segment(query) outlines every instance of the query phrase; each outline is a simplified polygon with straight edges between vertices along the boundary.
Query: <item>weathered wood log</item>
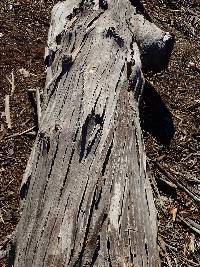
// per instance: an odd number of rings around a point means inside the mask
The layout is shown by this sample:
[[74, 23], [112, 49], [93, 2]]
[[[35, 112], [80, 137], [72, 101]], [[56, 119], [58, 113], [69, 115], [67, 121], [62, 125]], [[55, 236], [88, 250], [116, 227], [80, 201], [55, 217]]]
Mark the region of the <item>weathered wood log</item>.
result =
[[144, 83], [142, 69], [158, 71], [166, 66], [173, 43], [171, 35], [162, 31], [138, 13], [139, 1], [120, 0], [100, 0], [95, 2], [90, 0], [67, 0], [56, 5], [53, 10], [45, 58], [47, 69], [46, 85], [43, 93], [42, 112], [38, 134], [24, 176], [21, 189], [21, 196], [25, 201], [21, 219], [17, 227], [12, 249], [13, 265], [17, 267], [62, 266], [153, 266], [159, 266], [157, 239], [156, 212], [149, 179], [146, 173], [146, 162], [139, 117], [139, 101]]

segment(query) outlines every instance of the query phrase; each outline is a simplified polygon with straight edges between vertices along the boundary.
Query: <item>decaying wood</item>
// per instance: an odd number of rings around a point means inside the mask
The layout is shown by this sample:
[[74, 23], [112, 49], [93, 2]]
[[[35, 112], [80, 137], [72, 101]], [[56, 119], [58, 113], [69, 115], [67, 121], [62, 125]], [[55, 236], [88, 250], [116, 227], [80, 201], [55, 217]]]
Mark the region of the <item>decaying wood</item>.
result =
[[156, 213], [149, 179], [146, 173], [146, 161], [140, 125], [138, 108], [144, 82], [142, 69], [157, 71], [166, 65], [171, 50], [172, 38], [169, 34], [162, 31], [139, 14], [135, 5], [138, 1], [118, 0], [100, 1], [80, 0], [67, 0], [56, 5], [53, 10], [45, 58], [47, 69], [46, 85], [43, 92], [42, 115], [36, 141], [24, 175], [21, 190], [21, 196], [26, 199], [21, 219], [16, 230], [15, 240], [11, 254], [14, 254], [14, 267], [34, 266], [114, 266], [154, 267], [159, 266], [157, 239]]

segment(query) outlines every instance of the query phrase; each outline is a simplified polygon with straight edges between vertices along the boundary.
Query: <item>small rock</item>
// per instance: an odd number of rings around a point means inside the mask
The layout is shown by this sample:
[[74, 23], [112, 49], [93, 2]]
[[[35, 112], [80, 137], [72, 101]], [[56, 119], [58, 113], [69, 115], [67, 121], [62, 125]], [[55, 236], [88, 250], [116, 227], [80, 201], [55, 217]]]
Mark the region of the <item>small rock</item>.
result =
[[188, 64], [188, 68], [195, 69], [196, 68], [196, 64], [193, 62], [189, 62]]
[[8, 150], [9, 157], [10, 155], [11, 157], [14, 153], [14, 149], [12, 148]]

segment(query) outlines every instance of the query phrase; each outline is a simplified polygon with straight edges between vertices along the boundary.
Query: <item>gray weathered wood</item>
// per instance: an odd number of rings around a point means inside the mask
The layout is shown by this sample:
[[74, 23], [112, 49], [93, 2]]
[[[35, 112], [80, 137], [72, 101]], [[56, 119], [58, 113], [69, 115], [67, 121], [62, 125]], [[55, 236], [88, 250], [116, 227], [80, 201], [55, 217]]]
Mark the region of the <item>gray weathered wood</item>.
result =
[[122, 0], [97, 1], [83, 0], [67, 0], [56, 5], [53, 10], [45, 58], [47, 69], [46, 85], [43, 92], [42, 113], [39, 130], [32, 153], [25, 172], [20, 194], [25, 201], [21, 219], [17, 227], [12, 252], [15, 256], [14, 263], [15, 267], [64, 266], [117, 266], [152, 267], [159, 266], [157, 239], [156, 212], [149, 179], [146, 173], [146, 161], [140, 125], [138, 105], [144, 82], [142, 68], [157, 70], [165, 66], [171, 49], [172, 37], [155, 26], [138, 13], [134, 1]]

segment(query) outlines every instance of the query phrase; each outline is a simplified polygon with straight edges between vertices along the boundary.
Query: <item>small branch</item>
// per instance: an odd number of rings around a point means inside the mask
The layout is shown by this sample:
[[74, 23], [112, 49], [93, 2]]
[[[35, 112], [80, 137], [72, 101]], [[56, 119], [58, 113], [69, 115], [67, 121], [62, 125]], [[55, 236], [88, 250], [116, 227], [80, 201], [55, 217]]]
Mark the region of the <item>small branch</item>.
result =
[[195, 222], [192, 220], [188, 218], [183, 218], [183, 217], [179, 215], [180, 216], [178, 216], [180, 220], [186, 224], [189, 228], [195, 232], [195, 233], [200, 234], [200, 225]]
[[11, 75], [11, 80], [10, 78], [6, 76], [7, 79], [11, 86], [11, 96], [12, 96], [15, 90], [14, 74], [12, 70]]
[[6, 240], [3, 240], [0, 244], [0, 259], [1, 259], [5, 258], [8, 254], [7, 244], [8, 246], [8, 244], [12, 239], [14, 235], [14, 231], [13, 233], [9, 235], [4, 239]]
[[195, 263], [195, 262], [184, 257], [182, 257], [183, 261], [185, 261], [191, 265], [198, 267], [200, 266], [199, 263]]
[[14, 93], [15, 89], [14, 74], [12, 70], [11, 76], [11, 80], [12, 84], [11, 83], [12, 87], [11, 92], [11, 97]]
[[7, 185], [7, 186], [0, 191], [1, 193], [5, 192], [10, 185], [11, 184], [13, 183], [14, 179], [12, 179]]
[[5, 110], [6, 122], [9, 130], [10, 128], [11, 130], [11, 125], [10, 110], [10, 97], [11, 96], [7, 95], [5, 97]]
[[5, 247], [6, 244], [12, 239], [13, 235], [13, 233], [9, 235], [0, 243], [0, 249], [4, 247]]
[[167, 170], [166, 172], [166, 168], [161, 165], [161, 164], [156, 161], [153, 161], [153, 162], [158, 169], [170, 180], [170, 182], [174, 183], [178, 188], [182, 190], [186, 193], [192, 198], [196, 201], [199, 202], [200, 202], [200, 197], [199, 197], [192, 192], [181, 183], [181, 182], [174, 178], [173, 174], [172, 176]]
[[35, 126], [32, 127], [22, 132], [13, 134], [6, 137], [5, 138], [6, 140], [12, 138], [16, 137], [21, 136], [35, 129]]

